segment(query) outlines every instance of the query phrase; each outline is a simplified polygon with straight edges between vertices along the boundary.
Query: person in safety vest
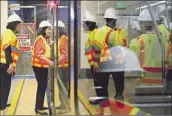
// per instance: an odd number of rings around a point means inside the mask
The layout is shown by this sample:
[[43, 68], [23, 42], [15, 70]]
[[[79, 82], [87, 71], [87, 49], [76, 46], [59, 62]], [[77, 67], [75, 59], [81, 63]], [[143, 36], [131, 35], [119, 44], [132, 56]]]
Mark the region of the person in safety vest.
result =
[[69, 90], [69, 78], [68, 74], [69, 76], [68, 71], [68, 38], [67, 33], [65, 28], [65, 24], [61, 21], [59, 19], [58, 24], [59, 33], [58, 46], [58, 64], [59, 72], [61, 76], [62, 82], [63, 82], [66, 89], [67, 90]]
[[[138, 49], [133, 49], [133, 51], [134, 51], [138, 50], [136, 54], [137, 54], [140, 60], [141, 67], [146, 71], [146, 72], [144, 76], [149, 77], [158, 77], [157, 74], [160, 74], [162, 70], [161, 69], [162, 66], [161, 65], [162, 57], [160, 44], [153, 24], [152, 19], [148, 10], [149, 9], [143, 9], [140, 13], [138, 19], [138, 20], [140, 23], [141, 30], [143, 34], [139, 35], [141, 36], [136, 37], [137, 41], [136, 44]], [[158, 13], [159, 11], [159, 7], [153, 7], [154, 15], [155, 13], [155, 18], [158, 24], [159, 24], [159, 17]], [[165, 47], [165, 50], [167, 50], [167, 39], [165, 38], [165, 34], [162, 34], [162, 40]], [[160, 31], [161, 34], [163, 30], [159, 29]], [[134, 48], [133, 46], [130, 46], [130, 48]]]
[[16, 14], [11, 14], [13, 15], [10, 15], [7, 21], [7, 24], [6, 29], [2, 34], [0, 40], [0, 49], [1, 47], [0, 54], [0, 110], [4, 111], [3, 110], [8, 106], [7, 103], [8, 98], [11, 86], [11, 77], [14, 76], [15, 72], [15, 70], [19, 57], [20, 53], [19, 46], [19, 42], [16, 36], [17, 33], [20, 33], [21, 29], [21, 27], [20, 23], [23, 22], [20, 17]]
[[[85, 54], [87, 58], [89, 64], [91, 68], [92, 75], [94, 83], [94, 87], [96, 84], [96, 79], [95, 74], [93, 69], [94, 61], [94, 51], [95, 53], [94, 49], [93, 42], [95, 32], [97, 27], [96, 23], [96, 19], [95, 18], [90, 12], [86, 11], [85, 14], [85, 15], [82, 22], [83, 22], [83, 27], [86, 33], [87, 31], [89, 35], [88, 34], [88, 38], [85, 44]], [[90, 103], [95, 104], [97, 104], [96, 100], [94, 101], [90, 100]]]
[[48, 76], [48, 69], [51, 65], [52, 68], [54, 66], [54, 62], [50, 60], [50, 47], [47, 42], [47, 40], [50, 36], [52, 31], [51, 28], [52, 27], [49, 21], [43, 20], [39, 25], [39, 29], [38, 36], [35, 41], [34, 44], [32, 54], [32, 64], [33, 70], [35, 74], [38, 85], [36, 97], [35, 112], [37, 114], [46, 115], [49, 113], [42, 111], [46, 109], [48, 109], [43, 106], [44, 102], [45, 91], [47, 86]]
[[[116, 28], [116, 24], [117, 18], [115, 10], [112, 8], [108, 8], [105, 12], [104, 17], [106, 21], [106, 25], [101, 27], [97, 29], [95, 33], [93, 45], [95, 50], [94, 58], [94, 62], [93, 69], [95, 71], [96, 83], [96, 90], [99, 101], [99, 105], [102, 106], [101, 102], [107, 99], [108, 99], [108, 83], [110, 75], [112, 74], [113, 80], [115, 84], [116, 94], [114, 98], [119, 100], [123, 100], [124, 99], [123, 95], [124, 87], [124, 71], [112, 72], [105, 72], [107, 73], [101, 72], [101, 66], [105, 65], [107, 62], [111, 62], [112, 61], [112, 57], [109, 49], [112, 47], [119, 45], [122, 46], [126, 46], [126, 34], [125, 30]], [[100, 114], [104, 112], [104, 108], [102, 107], [99, 113], [101, 113]]]
[[[69, 68], [68, 53], [69, 55], [68, 43], [69, 37], [68, 39], [67, 31], [65, 27], [65, 25], [62, 21], [58, 20], [58, 36], [59, 36], [57, 40], [58, 40], [58, 64], [59, 74], [61, 79], [63, 83], [65, 88], [66, 88], [67, 92], [70, 93], [70, 81], [69, 72]], [[61, 104], [59, 108], [60, 108], [60, 112], [59, 110], [58, 114], [62, 114], [66, 112], [67, 112], [67, 110], [66, 106], [62, 103], [63, 99], [60, 95], [60, 98]], [[71, 64], [73, 64], [73, 59], [72, 60], [70, 59], [71, 60]], [[73, 58], [74, 57], [72, 56], [69, 58]], [[72, 51], [71, 49], [73, 48], [69, 49]], [[69, 98], [69, 94], [68, 95]]]

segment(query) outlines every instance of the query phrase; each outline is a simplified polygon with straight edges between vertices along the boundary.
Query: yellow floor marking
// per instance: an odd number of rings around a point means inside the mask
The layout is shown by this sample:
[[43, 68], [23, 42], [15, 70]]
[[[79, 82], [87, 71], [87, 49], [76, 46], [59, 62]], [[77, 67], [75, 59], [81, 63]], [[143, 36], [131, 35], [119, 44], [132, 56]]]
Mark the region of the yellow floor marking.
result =
[[84, 96], [80, 90], [78, 90], [78, 95], [79, 99], [81, 102], [83, 104], [90, 114], [92, 114], [92, 115], [96, 113], [96, 108], [92, 105], [89, 103], [88, 99]]
[[14, 115], [16, 110], [17, 105], [21, 94], [21, 91], [23, 87], [24, 83], [24, 79], [23, 79], [19, 81], [15, 91], [12, 98], [11, 102], [11, 106], [9, 107], [6, 115]]

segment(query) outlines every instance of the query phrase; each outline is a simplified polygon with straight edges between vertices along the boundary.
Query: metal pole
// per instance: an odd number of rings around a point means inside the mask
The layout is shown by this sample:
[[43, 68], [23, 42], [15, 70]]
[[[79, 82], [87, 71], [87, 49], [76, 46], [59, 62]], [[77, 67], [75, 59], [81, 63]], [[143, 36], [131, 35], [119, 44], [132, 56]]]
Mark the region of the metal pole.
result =
[[72, 57], [71, 52], [74, 52], [72, 51], [71, 50], [71, 38], [72, 40], [71, 33], [71, 5], [69, 0], [68, 2], [68, 72], [69, 76], [68, 74], [69, 79], [69, 83], [68, 81], [69, 87], [68, 94], [68, 98], [70, 98], [70, 92], [71, 90], [70, 83], [72, 79], [70, 78], [72, 78], [71, 71], [72, 70], [71, 65], [71, 55]]
[[78, 55], [79, 57], [78, 53], [79, 55], [78, 47], [79, 43], [78, 40], [79, 42], [78, 35], [78, 1], [76, 0], [74, 0], [74, 95], [75, 111], [76, 115], [79, 115], [78, 104], [78, 91], [77, 93], [78, 89], [78, 77], [79, 77], [78, 73], [79, 75], [78, 70], [79, 70], [78, 65], [79, 62]]
[[170, 31], [170, 27], [169, 16], [167, 11], [168, 7], [167, 9], [168, 5], [167, 7], [167, 0], [166, 1], [165, 8], [165, 12], [167, 19], [167, 24], [169, 33]]
[[[162, 55], [162, 78], [163, 84], [162, 82], [164, 90], [165, 91], [166, 86], [166, 82], [165, 67], [165, 62], [164, 64], [165, 58], [165, 53], [164, 44], [162, 40], [162, 37], [159, 31], [157, 23], [155, 19], [155, 18], [152, 8], [148, 2], [147, 0], [146, 2], [148, 6], [148, 8], [150, 12], [151, 18], [152, 18], [156, 33], [157, 33], [158, 39], [161, 47]], [[164, 95], [164, 92], [163, 93]]]

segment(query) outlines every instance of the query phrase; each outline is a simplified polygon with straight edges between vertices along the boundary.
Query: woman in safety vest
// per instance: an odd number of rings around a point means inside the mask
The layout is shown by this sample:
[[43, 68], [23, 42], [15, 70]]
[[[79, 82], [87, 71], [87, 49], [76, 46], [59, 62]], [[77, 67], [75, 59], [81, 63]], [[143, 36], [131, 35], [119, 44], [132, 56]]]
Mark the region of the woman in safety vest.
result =
[[47, 42], [47, 40], [50, 36], [51, 29], [51, 25], [48, 20], [47, 22], [45, 20], [41, 22], [39, 26], [39, 31], [38, 36], [35, 41], [32, 54], [32, 64], [33, 70], [35, 74], [38, 85], [36, 99], [35, 110], [36, 114], [46, 115], [49, 113], [42, 111], [46, 109], [48, 109], [43, 106], [44, 102], [45, 91], [47, 86], [48, 76], [48, 70], [49, 66], [54, 66], [54, 62], [50, 60], [50, 47]]
[[94, 61], [93, 70], [95, 71], [96, 83], [96, 89], [97, 95], [99, 99], [100, 110], [98, 110], [99, 115], [100, 114], [103, 114], [104, 110], [104, 105], [100, 103], [103, 103], [103, 101], [108, 99], [108, 84], [110, 75], [112, 74], [113, 80], [115, 84], [116, 93], [114, 97], [115, 99], [122, 100], [124, 99], [123, 95], [124, 87], [124, 70], [117, 71], [111, 72], [105, 72], [101, 71], [103, 67], [107, 63], [112, 61], [112, 56], [109, 49], [112, 47], [117, 46], [127, 46], [126, 39], [126, 34], [125, 30], [116, 28], [116, 24], [117, 18], [115, 10], [112, 8], [108, 8], [105, 12], [105, 13], [104, 17], [106, 21], [106, 25], [101, 27], [97, 29], [94, 36], [94, 40], [93, 44], [95, 51], [94, 57]]
[[7, 21], [9, 23], [7, 24], [6, 29], [2, 34], [0, 40], [0, 48], [1, 46], [0, 55], [0, 110], [4, 110], [7, 106], [7, 102], [11, 86], [11, 77], [14, 76], [15, 72], [15, 70], [19, 56], [20, 53], [19, 48], [19, 41], [17, 40], [16, 33], [20, 33], [21, 29], [21, 25], [20, 24], [22, 21], [18, 15], [17, 14], [13, 14], [10, 16], [9, 17]]
[[[70, 94], [69, 95], [70, 91], [70, 80], [69, 73], [68, 54], [68, 40], [67, 31], [65, 27], [65, 24], [61, 21], [59, 19], [58, 24], [58, 37], [59, 35], [58, 42], [58, 64], [59, 74], [63, 84], [66, 89], [68, 93], [68, 98]], [[60, 99], [61, 103], [60, 108], [59, 106], [60, 109], [58, 113], [58, 114], [62, 114], [66, 112], [67, 112], [67, 108], [66, 107], [63, 103], [62, 101], [63, 101], [62, 95], [60, 95]], [[72, 56], [71, 57], [72, 59]]]
[[59, 20], [58, 23], [59, 34], [58, 45], [58, 66], [60, 75], [63, 83], [67, 91], [69, 90], [69, 82], [70, 84], [69, 80], [70, 78], [68, 72], [69, 74], [68, 67], [68, 38], [64, 23], [63, 22]]
[[[97, 27], [96, 23], [96, 19], [95, 18], [90, 12], [86, 11], [83, 21], [83, 27], [85, 31], [89, 33], [88, 38], [85, 45], [85, 54], [87, 57], [88, 62], [91, 68], [92, 76], [94, 81], [94, 85], [96, 89], [96, 80], [95, 73], [93, 69], [94, 61], [94, 49], [93, 45], [94, 35]], [[90, 103], [97, 104], [97, 100], [94, 101], [90, 100]]]

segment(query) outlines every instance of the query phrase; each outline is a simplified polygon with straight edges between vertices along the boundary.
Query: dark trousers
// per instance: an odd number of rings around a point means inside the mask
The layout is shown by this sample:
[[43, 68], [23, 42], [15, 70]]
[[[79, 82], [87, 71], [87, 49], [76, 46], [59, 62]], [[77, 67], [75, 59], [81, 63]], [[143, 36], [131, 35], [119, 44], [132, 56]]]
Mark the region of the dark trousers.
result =
[[170, 95], [172, 95], [172, 69], [169, 69], [166, 75], [166, 80], [167, 78], [166, 83], [167, 84], [166, 87], [165, 94]]
[[64, 104], [63, 98], [64, 99], [63, 97], [68, 97], [69, 99], [70, 95], [70, 80], [68, 67], [62, 67], [64, 68], [59, 68], [59, 71], [60, 77], [62, 81], [62, 82], [66, 89], [68, 93], [68, 96], [63, 96], [62, 92], [60, 92], [60, 96], [61, 106], [62, 109], [66, 109], [66, 106]]
[[114, 97], [115, 98], [119, 96], [123, 97], [124, 85], [124, 72], [120, 72], [106, 73], [98, 73], [100, 72], [96, 73], [95, 74], [94, 84], [96, 88], [96, 91], [97, 97], [103, 97], [105, 98], [101, 98], [99, 101], [99, 103], [103, 101], [104, 100], [108, 99], [109, 94], [108, 93], [109, 78], [112, 73], [112, 77], [115, 84], [116, 94]]
[[33, 68], [36, 78], [38, 85], [37, 89], [36, 100], [35, 109], [40, 109], [41, 110], [43, 108], [44, 102], [45, 93], [48, 81], [48, 77], [47, 79], [48, 75], [48, 68], [41, 68], [33, 67]]
[[59, 68], [60, 77], [67, 91], [68, 93], [69, 91], [70, 85], [70, 81], [69, 83], [70, 79], [69, 74], [68, 67], [63, 67], [65, 68]]
[[0, 110], [4, 110], [6, 108], [8, 99], [11, 86], [11, 75], [7, 73], [7, 69], [1, 68], [0, 69]]

